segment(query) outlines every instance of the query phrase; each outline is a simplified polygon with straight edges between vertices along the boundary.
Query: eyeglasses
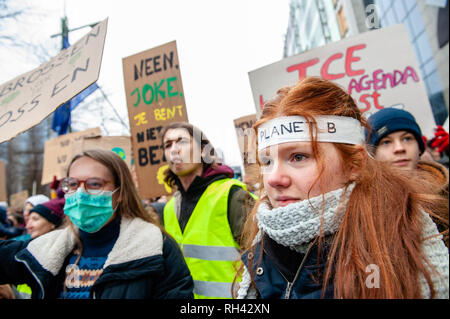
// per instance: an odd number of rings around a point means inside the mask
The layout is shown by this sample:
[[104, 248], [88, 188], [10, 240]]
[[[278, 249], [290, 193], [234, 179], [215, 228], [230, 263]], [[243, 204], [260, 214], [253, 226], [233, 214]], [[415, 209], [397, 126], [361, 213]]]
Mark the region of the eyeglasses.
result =
[[61, 187], [64, 193], [71, 193], [76, 192], [82, 182], [87, 193], [94, 195], [96, 194], [100, 194], [103, 190], [106, 184], [113, 182], [107, 181], [100, 178], [89, 178], [85, 180], [80, 180], [72, 177], [68, 177], [63, 179], [61, 183]]

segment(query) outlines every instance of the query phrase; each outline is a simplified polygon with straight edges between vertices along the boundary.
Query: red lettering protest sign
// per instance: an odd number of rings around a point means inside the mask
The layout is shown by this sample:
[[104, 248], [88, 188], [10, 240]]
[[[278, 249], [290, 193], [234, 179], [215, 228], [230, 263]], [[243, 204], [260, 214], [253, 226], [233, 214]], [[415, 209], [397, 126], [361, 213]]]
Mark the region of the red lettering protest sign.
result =
[[394, 26], [368, 32], [320, 47], [249, 72], [251, 86], [258, 116], [265, 101], [275, 96], [278, 89], [288, 85], [294, 85], [301, 79], [307, 76], [318, 76], [335, 82], [341, 85], [351, 94], [366, 117], [382, 108], [389, 107], [398, 107], [413, 113], [425, 136], [433, 136], [436, 125], [417, 61], [406, 28], [402, 23]]

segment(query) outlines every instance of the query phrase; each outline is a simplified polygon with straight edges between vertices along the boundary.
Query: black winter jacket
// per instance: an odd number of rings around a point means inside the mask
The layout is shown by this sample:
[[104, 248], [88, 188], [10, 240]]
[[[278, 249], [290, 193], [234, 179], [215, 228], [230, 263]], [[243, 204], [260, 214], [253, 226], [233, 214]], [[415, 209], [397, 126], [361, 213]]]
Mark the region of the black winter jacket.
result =
[[311, 244], [308, 250], [305, 254], [299, 253], [277, 243], [265, 234], [261, 250], [261, 241], [257, 243], [254, 247], [243, 255], [242, 259], [248, 269], [254, 274], [253, 279], [256, 286], [257, 294], [257, 298], [268, 299], [310, 299], [333, 298], [333, 288], [332, 279], [328, 284], [324, 296], [322, 296], [323, 278], [326, 266], [326, 261], [329, 248], [329, 238], [323, 241], [320, 255], [318, 248], [317, 241]]
[[[119, 236], [105, 263], [103, 272], [92, 287], [90, 297], [100, 299], [142, 299], [147, 298], [178, 299], [193, 298], [193, 281], [178, 245], [171, 237], [162, 234], [159, 228], [138, 218], [132, 219], [122, 218]], [[32, 298], [37, 299], [59, 298], [64, 284], [66, 267], [71, 253], [75, 246], [75, 239], [70, 227], [50, 232], [33, 240], [25, 242], [9, 240], [0, 241], [0, 284], [28, 284], [32, 290]]]

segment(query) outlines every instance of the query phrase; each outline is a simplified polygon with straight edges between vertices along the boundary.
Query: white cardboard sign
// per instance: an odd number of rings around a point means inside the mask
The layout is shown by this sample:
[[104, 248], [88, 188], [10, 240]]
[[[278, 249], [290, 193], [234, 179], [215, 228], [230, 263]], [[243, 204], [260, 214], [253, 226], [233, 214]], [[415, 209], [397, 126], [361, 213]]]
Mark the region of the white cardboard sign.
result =
[[318, 76], [332, 81], [340, 85], [350, 93], [366, 117], [385, 107], [396, 107], [404, 109], [412, 113], [422, 130], [424, 136], [433, 136], [436, 125], [423, 81], [421, 72], [405, 26], [401, 24], [368, 32], [307, 51], [298, 55], [289, 57], [277, 62], [249, 72], [251, 86], [258, 117], [263, 103], [272, 98], [276, 95], [277, 90], [285, 86], [295, 85], [298, 81], [306, 76]]
[[19, 134], [38, 124], [61, 105], [66, 102], [92, 84], [98, 79], [107, 27], [107, 18], [91, 29], [89, 33], [67, 49], [63, 50], [56, 56], [32, 71], [21, 75], [5, 83], [0, 86], [0, 142], [7, 141]]

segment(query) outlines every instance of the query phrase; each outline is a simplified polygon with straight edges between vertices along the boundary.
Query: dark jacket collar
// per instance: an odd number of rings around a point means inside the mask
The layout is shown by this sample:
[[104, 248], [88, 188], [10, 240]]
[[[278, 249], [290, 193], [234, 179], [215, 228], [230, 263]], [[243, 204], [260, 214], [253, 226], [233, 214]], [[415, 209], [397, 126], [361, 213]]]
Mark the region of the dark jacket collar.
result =
[[183, 196], [187, 194], [192, 194], [200, 192], [201, 193], [213, 182], [221, 179], [234, 177], [234, 173], [232, 169], [228, 166], [224, 164], [218, 164], [213, 167], [208, 167], [203, 171], [201, 176], [196, 176], [190, 185], [187, 190], [184, 189], [179, 179], [175, 177], [175, 184], [177, 185], [178, 189]]
[[[322, 282], [329, 250], [333, 236], [327, 236], [323, 239], [319, 253], [318, 241], [311, 243], [311, 247], [306, 254], [301, 254], [279, 244], [263, 235], [263, 240], [258, 242], [248, 251], [243, 254], [242, 260], [251, 273], [259, 294], [263, 298], [284, 298], [289, 281], [292, 286], [292, 290], [290, 294], [290, 298], [321, 298]], [[325, 298], [332, 298], [333, 294], [332, 278], [325, 293]], [[294, 261], [295, 266], [285, 264]]]

